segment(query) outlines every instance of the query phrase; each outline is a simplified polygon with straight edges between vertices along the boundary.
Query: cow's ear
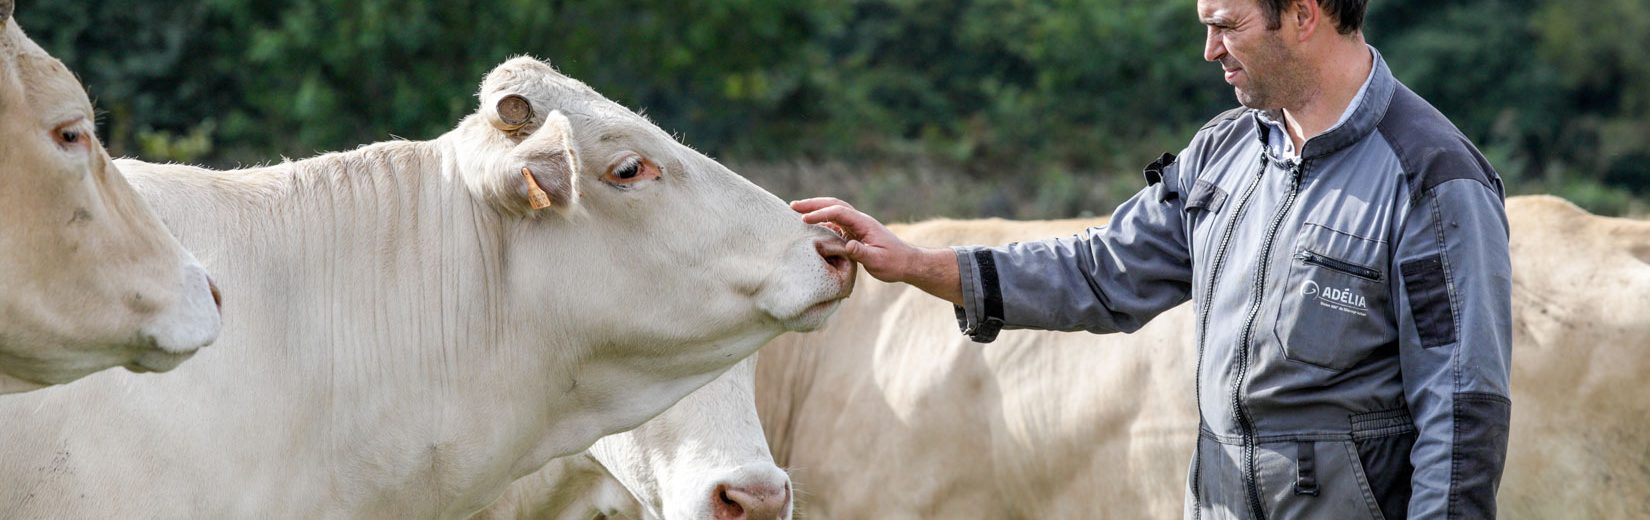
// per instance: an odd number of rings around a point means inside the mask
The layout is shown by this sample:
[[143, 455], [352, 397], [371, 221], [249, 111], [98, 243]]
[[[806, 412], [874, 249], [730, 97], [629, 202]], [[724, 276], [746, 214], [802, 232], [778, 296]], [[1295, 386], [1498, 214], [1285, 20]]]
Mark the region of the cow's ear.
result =
[[565, 212], [577, 202], [576, 178], [580, 163], [573, 147], [573, 136], [570, 121], [558, 111], [553, 111], [543, 117], [542, 124], [509, 152], [504, 163], [508, 171], [494, 173], [505, 177], [494, 180], [507, 189], [499, 190], [506, 200], [499, 201], [527, 214], [550, 208]]

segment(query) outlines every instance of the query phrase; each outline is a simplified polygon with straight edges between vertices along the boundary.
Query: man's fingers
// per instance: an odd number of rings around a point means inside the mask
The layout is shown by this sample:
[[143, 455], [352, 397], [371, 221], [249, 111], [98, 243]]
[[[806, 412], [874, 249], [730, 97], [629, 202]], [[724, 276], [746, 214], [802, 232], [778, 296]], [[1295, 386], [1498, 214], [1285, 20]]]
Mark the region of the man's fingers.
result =
[[856, 240], [848, 240], [844, 247], [846, 256], [852, 261], [859, 262], [863, 259], [868, 249], [865, 244]]
[[830, 206], [841, 206], [853, 209], [852, 205], [839, 199], [831, 197], [817, 197], [790, 202], [790, 207], [795, 211], [802, 213], [809, 213]]
[[857, 262], [870, 250], [863, 243], [856, 240], [850, 240], [843, 242], [823, 242], [819, 244], [818, 250], [821, 255], [826, 256], [841, 255], [853, 261]]
[[802, 218], [804, 223], [823, 225], [847, 240], [869, 240], [880, 245], [889, 235], [885, 228], [874, 218], [837, 199], [828, 197], [821, 197], [792, 202], [791, 206], [798, 211], [803, 212]]
[[827, 223], [837, 225], [846, 238], [862, 238], [873, 232], [879, 225], [873, 218], [849, 207], [836, 205], [832, 205], [805, 214], [801, 217], [806, 224], [822, 224]]

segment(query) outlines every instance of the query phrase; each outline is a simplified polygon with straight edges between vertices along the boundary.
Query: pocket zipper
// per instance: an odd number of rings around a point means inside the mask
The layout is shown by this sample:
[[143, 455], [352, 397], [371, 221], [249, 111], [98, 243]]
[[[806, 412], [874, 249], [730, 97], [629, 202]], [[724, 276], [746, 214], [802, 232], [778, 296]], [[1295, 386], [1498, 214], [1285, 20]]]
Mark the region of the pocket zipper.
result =
[[1315, 265], [1354, 276], [1377, 282], [1381, 281], [1381, 276], [1379, 272], [1373, 269], [1343, 261], [1307, 250], [1303, 250], [1295, 256], [1306, 263]]

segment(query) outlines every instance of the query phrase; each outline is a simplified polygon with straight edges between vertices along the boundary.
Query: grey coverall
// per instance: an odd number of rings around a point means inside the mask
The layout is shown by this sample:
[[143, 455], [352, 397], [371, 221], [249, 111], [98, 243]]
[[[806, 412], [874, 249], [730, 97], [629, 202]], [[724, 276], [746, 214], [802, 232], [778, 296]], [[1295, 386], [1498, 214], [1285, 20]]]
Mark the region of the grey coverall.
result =
[[1374, 69], [1359, 99], [1340, 124], [1304, 143], [1297, 160], [1281, 158], [1280, 144], [1266, 130], [1280, 115], [1241, 107], [1223, 114], [1204, 126], [1178, 157], [1166, 154], [1146, 170], [1150, 185], [1117, 208], [1109, 223], [1076, 236], [990, 248], [956, 247], [965, 303], [957, 312], [963, 331], [979, 343], [992, 341], [1000, 328], [1132, 333], [1158, 314], [1191, 298], [1196, 318], [1196, 393], [1202, 428], [1190, 468], [1185, 517], [1204, 519], [1492, 518], [1507, 445], [1510, 413], [1511, 273], [1502, 181], [1482, 155], [1443, 115], [1395, 79], [1378, 53], [1373, 54]]

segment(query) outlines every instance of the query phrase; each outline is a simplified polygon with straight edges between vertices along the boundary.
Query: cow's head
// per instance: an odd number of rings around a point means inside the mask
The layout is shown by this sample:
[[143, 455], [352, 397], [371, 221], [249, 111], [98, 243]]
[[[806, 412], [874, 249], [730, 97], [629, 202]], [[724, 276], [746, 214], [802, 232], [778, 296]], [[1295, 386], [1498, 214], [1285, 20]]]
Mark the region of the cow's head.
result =
[[[586, 378], [568, 385], [614, 385], [609, 388], [587, 387], [585, 409], [620, 410], [628, 428], [651, 416], [782, 332], [817, 329], [851, 289], [856, 268], [841, 254], [842, 240], [823, 228], [806, 225], [781, 200], [678, 141], [651, 122], [537, 60], [516, 57], [488, 73], [478, 94], [482, 107], [447, 136], [468, 191], [497, 214], [504, 238], [503, 283], [519, 329], [547, 347], [562, 346]], [[636, 403], [636, 390], [651, 388], [663, 402]], [[601, 433], [617, 431], [604, 422]]]
[[584, 453], [555, 459], [529, 476], [516, 480], [505, 494], [477, 518], [571, 518], [616, 517], [667, 520], [775, 520], [791, 518], [791, 486], [788, 475], [774, 464], [755, 407], [755, 357], [748, 359], [686, 397], [665, 412], [630, 431], [605, 436]]
[[755, 359], [751, 357], [685, 398], [665, 412], [630, 431], [603, 437], [588, 451], [641, 502], [650, 517], [665, 520], [775, 520], [791, 518], [792, 496], [789, 476], [774, 463], [755, 408]]
[[167, 371], [216, 338], [220, 325], [214, 294], [204, 270], [180, 245], [128, 185], [97, 140], [91, 103], [72, 73], [30, 40], [10, 17], [12, 0], [0, 0], [0, 393], [71, 381], [104, 368], [123, 365], [138, 371]]

